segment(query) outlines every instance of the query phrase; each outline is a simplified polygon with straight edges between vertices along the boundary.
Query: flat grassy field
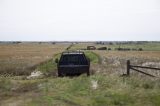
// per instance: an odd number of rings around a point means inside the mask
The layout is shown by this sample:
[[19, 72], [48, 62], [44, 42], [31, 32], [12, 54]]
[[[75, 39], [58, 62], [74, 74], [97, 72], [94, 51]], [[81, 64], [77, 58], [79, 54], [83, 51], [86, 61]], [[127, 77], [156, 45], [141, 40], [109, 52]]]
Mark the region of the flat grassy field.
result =
[[37, 65], [52, 58], [54, 55], [63, 51], [70, 45], [68, 44], [57, 44], [55, 45], [47, 43], [40, 43], [42, 44], [36, 43], [22, 43], [20, 44], [0, 44], [0, 74], [21, 75], [31, 74], [29, 73], [34, 70], [32, 70], [33, 67]]
[[111, 48], [112, 52], [113, 50], [114, 52], [115, 48], [120, 48], [118, 47], [123, 48], [130, 48], [132, 50], [133, 49], [137, 49], [141, 48], [145, 51], [160, 51], [160, 43], [156, 42], [151, 43], [153, 42], [147, 42], [149, 43], [135, 44], [130, 43], [132, 44], [113, 44], [115, 43], [111, 44], [103, 44], [89, 43], [80, 43], [73, 45], [72, 49], [87, 49], [87, 46], [95, 46], [96, 48], [103, 47]]
[[[56, 64], [54, 61], [55, 59], [60, 57], [60, 53], [70, 46], [69, 42], [66, 44], [62, 43], [56, 44], [41, 43], [43, 44], [33, 43], [23, 43], [19, 44], [0, 44], [0, 74], [1, 72], [0, 81], [0, 106], [62, 106], [160, 106], [160, 71], [148, 70], [142, 70], [158, 77], [154, 78], [135, 72], [132, 71], [130, 77], [122, 77], [121, 75], [126, 73], [126, 61], [131, 59], [131, 64], [144, 66], [148, 66], [160, 68], [160, 53], [159, 44], [143, 44], [145, 48], [144, 51], [120, 51], [110, 50], [112, 51], [104, 50], [86, 50], [84, 51], [86, 55], [91, 61], [91, 70], [90, 68], [91, 76], [82, 75], [77, 77], [68, 77], [58, 78], [56, 74], [57, 73]], [[93, 43], [79, 43], [71, 46], [70, 50], [77, 50], [86, 48], [89, 45], [93, 45], [97, 47], [109, 46], [107, 45], [97, 45]], [[40, 78], [30, 79], [26, 78], [34, 71], [38, 71], [42, 72], [44, 76]], [[141, 47], [138, 45], [127, 45], [127, 47]]]

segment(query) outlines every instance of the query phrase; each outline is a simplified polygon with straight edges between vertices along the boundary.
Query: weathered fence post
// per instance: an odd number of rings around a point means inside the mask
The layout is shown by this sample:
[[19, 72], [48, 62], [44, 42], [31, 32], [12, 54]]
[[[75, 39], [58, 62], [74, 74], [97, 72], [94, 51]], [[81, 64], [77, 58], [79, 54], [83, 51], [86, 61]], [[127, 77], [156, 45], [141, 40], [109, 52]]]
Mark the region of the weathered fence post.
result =
[[142, 66], [138, 66], [132, 65], [130, 64], [130, 60], [127, 60], [127, 71], [126, 75], [129, 76], [130, 74], [130, 70], [133, 70], [138, 72], [152, 77], [157, 77], [148, 73], [145, 73], [145, 72], [138, 69], [136, 68], [140, 68], [144, 69], [142, 68], [149, 69], [160, 70], [160, 68], [147, 67], [145, 66], [146, 67]]
[[131, 68], [130, 64], [130, 60], [127, 60], [127, 75], [130, 75], [130, 68]]

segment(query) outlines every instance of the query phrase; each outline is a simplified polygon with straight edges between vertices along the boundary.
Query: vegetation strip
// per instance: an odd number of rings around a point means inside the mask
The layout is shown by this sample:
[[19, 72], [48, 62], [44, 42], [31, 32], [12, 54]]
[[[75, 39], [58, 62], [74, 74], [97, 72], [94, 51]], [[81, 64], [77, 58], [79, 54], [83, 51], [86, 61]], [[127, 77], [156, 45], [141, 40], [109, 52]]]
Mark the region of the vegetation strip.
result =
[[[42, 72], [43, 73], [47, 75], [51, 74], [52, 75], [56, 74], [57, 66], [57, 65], [54, 60], [57, 58], [60, 58], [61, 53], [57, 53], [59, 54], [54, 55], [52, 59], [49, 59], [49, 60], [42, 63], [38, 65], [35, 69]], [[88, 52], [85, 52], [86, 56], [90, 59], [91, 63], [95, 64], [100, 63], [100, 59], [99, 55], [98, 55], [95, 53], [90, 51], [86, 51]]]
[[[36, 95], [29, 95], [24, 97], [27, 98], [31, 98], [29, 97], [33, 98], [29, 101], [22, 100], [23, 105], [24, 103], [30, 106], [35, 105], [61, 105], [68, 106], [66, 105], [87, 106], [85, 105], [94, 106], [103, 106], [107, 105], [120, 106], [126, 106], [130, 105], [135, 106], [142, 106], [150, 104], [150, 106], [159, 106], [160, 104], [160, 94], [159, 96], [160, 90], [159, 79], [152, 79], [137, 77], [121, 77], [110, 75], [107, 76], [99, 74], [101, 75], [95, 75], [88, 77], [87, 77], [83, 75], [79, 77], [70, 78], [66, 77], [62, 78], [49, 78], [41, 79], [17, 81], [13, 81], [9, 79], [4, 78], [0, 80], [0, 103], [1, 103], [8, 98], [14, 97], [22, 93], [36, 92], [39, 96], [37, 98]], [[98, 86], [95, 90], [92, 84], [93, 81], [97, 81]], [[14, 103], [17, 101], [11, 101]], [[23, 99], [23, 95], [21, 95], [22, 97]]]

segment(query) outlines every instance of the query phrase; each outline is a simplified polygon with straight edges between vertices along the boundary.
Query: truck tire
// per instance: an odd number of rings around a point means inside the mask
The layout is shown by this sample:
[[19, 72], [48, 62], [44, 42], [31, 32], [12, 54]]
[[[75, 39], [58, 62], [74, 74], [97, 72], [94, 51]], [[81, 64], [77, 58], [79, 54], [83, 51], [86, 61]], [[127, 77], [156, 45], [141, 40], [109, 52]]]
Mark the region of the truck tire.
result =
[[87, 75], [88, 76], [90, 76], [90, 72], [88, 70]]
[[58, 77], [62, 77], [62, 74], [58, 72]]

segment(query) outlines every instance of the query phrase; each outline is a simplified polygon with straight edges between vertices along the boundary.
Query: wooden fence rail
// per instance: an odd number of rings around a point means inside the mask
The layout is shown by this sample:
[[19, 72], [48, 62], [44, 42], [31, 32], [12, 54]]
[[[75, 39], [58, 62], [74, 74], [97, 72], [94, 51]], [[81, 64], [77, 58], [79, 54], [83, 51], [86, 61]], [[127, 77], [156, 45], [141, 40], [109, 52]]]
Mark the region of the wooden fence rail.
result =
[[152, 77], [157, 77], [155, 76], [150, 74], [142, 71], [138, 69], [135, 68], [138, 68], [147, 69], [160, 70], [160, 68], [147, 67], [141, 66], [135, 66], [130, 64], [130, 60], [127, 60], [127, 75], [129, 76], [130, 75], [130, 71], [131, 69], [138, 72]]

